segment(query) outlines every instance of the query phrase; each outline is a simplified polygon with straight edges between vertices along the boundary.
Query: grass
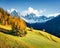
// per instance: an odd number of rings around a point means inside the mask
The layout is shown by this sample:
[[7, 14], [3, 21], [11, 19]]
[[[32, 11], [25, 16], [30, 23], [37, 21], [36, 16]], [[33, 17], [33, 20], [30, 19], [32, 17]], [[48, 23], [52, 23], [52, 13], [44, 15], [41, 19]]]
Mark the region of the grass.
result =
[[0, 25], [0, 28], [3, 28], [7, 30], [11, 30], [11, 25], [7, 26], [9, 25], [3, 26], [5, 25]]
[[[45, 32], [38, 30], [34, 30], [34, 28], [31, 32], [29, 28], [27, 28], [26, 31], [27, 31], [27, 35], [23, 37], [15, 36], [7, 34], [5, 34], [1, 32], [0, 33], [0, 48], [60, 48], [60, 38], [54, 36]], [[8, 29], [10, 29], [9, 27]], [[2, 26], [1, 25], [1, 27], [2, 27]], [[5, 27], [6, 29], [6, 26]], [[3, 28], [4, 28], [4, 27], [3, 26]]]

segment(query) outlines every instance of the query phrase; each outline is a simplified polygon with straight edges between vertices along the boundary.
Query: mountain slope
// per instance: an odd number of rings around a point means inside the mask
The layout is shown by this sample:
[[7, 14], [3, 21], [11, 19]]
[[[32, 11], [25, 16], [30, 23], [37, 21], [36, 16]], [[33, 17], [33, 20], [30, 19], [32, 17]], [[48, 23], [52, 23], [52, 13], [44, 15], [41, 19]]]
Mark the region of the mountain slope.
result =
[[[60, 37], [60, 15], [58, 15], [58, 16], [44, 23], [34, 23], [32, 24], [26, 23], [28, 27], [32, 27], [36, 29], [42, 30], [45, 29], [45, 31], [56, 36]], [[37, 26], [38, 26], [38, 27], [37, 28]]]
[[30, 14], [25, 15], [27, 16], [20, 16], [28, 23], [40, 23], [45, 22], [54, 18], [54, 16], [50, 17], [47, 17], [43, 15], [38, 17], [34, 14], [32, 13]]
[[28, 14], [24, 16], [23, 16], [18, 12], [15, 10], [11, 11], [10, 11], [12, 16], [15, 16], [20, 17], [26, 21], [28, 23], [38, 23], [45, 22], [54, 18], [54, 16], [50, 17], [47, 17], [43, 15], [38, 17], [38, 15], [37, 17], [34, 13]]
[[19, 13], [15, 10], [14, 10], [10, 13], [12, 16], [12, 17], [16, 16], [20, 18]]
[[43, 26], [45, 26], [43, 28], [48, 32], [56, 36], [60, 37], [60, 15], [57, 16], [57, 17], [51, 20], [46, 22]]
[[0, 32], [0, 47], [3, 48], [60, 48], [60, 38], [58, 38], [45, 32], [37, 30], [32, 29], [34, 30], [32, 30], [28, 28], [25, 30], [27, 31], [27, 35], [24, 37], [13, 36], [8, 34], [3, 34], [5, 33]]

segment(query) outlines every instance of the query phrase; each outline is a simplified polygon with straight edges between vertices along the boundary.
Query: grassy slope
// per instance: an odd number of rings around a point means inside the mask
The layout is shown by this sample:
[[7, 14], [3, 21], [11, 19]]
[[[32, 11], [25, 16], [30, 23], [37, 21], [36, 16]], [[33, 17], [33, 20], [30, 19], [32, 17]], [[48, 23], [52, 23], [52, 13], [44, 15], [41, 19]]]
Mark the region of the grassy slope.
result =
[[[13, 36], [8, 34], [5, 34], [0, 32], [0, 47], [3, 48], [60, 48], [60, 38], [58, 38], [54, 36], [49, 34], [42, 31], [37, 30], [29, 31], [28, 27], [26, 30], [27, 30], [27, 35], [24, 37]], [[2, 27], [2, 26], [1, 25], [1, 27]]]

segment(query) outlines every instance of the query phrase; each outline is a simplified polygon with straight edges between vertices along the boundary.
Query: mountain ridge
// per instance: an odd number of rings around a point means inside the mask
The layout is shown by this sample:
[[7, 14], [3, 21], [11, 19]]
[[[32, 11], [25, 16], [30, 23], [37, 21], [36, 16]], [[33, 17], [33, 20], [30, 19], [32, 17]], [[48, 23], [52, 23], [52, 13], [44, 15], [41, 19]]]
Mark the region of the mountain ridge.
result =
[[16, 12], [14, 9], [11, 13], [12, 16], [16, 16], [15, 15], [19, 17], [20, 15], [20, 19], [21, 18], [27, 22], [28, 23], [40, 23], [45, 22], [54, 18], [54, 16], [50, 17], [43, 16], [45, 15], [39, 16], [39, 17], [32, 13], [30, 14], [28, 14], [24, 16], [21, 15], [17, 13], [19, 12]]
[[[41, 30], [45, 29], [45, 31], [56, 36], [60, 37], [60, 15], [56, 16], [58, 17], [53, 18], [53, 19], [43, 23], [36, 23], [30, 24], [26, 22], [27, 26], [30, 27], [34, 28], [35, 29]], [[38, 26], [38, 27], [37, 28], [37, 26]]]

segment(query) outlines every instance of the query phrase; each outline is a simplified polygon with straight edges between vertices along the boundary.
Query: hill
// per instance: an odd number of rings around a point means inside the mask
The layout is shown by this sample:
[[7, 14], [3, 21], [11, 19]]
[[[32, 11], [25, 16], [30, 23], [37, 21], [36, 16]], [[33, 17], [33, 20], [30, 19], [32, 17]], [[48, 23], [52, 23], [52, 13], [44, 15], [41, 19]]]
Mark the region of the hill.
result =
[[[44, 23], [36, 23], [32, 24], [26, 23], [28, 27], [32, 27], [36, 29], [41, 30], [45, 29], [45, 31], [58, 37], [60, 37], [60, 15], [58, 15], [58, 16]], [[37, 28], [37, 26], [38, 26], [38, 27]]]
[[[45, 30], [50, 33], [56, 36], [60, 37], [60, 15], [57, 16], [57, 17], [51, 20], [46, 22], [44, 25]], [[46, 26], [46, 27], [45, 28], [45, 26]], [[47, 30], [47, 28], [48, 28], [48, 29]]]
[[[3, 8], [0, 8], [0, 48], [60, 48], [60, 38], [54, 36], [45, 32], [44, 31], [46, 30], [40, 31], [42, 30], [36, 30], [32, 28], [28, 28], [26, 25], [25, 21], [23, 19], [19, 18], [16, 16], [12, 17], [6, 10], [5, 12]], [[38, 26], [37, 25], [37, 27], [38, 27]], [[21, 37], [20, 38], [20, 36], [21, 36]]]
[[[43, 31], [31, 29], [30, 28], [26, 28], [27, 34], [27, 35], [23, 37], [15, 36], [7, 34], [0, 32], [0, 48], [60, 48], [60, 38], [54, 36]], [[6, 25], [5, 28], [7, 28]], [[1, 27], [2, 27], [2, 26], [1, 25]], [[10, 29], [10, 28], [9, 27], [9, 29]]]

